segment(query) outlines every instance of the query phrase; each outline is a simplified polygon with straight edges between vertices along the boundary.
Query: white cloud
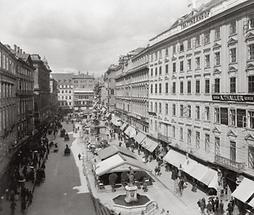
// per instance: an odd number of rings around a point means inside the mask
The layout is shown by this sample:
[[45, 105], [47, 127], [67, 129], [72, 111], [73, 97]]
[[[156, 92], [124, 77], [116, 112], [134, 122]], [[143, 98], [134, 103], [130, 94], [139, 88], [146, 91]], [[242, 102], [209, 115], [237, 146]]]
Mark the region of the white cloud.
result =
[[173, 20], [184, 14], [187, 10], [187, 0], [99, 0], [87, 1], [89, 0], [46, 0], [42, 1], [36, 0], [0, 0], [0, 20], [4, 20], [1, 24], [0, 34], [1, 36], [1, 42], [20, 45], [25, 51], [32, 53], [38, 53], [42, 56], [46, 56], [52, 69], [56, 72], [65, 68], [71, 68], [98, 73], [104, 73], [110, 64], [117, 62], [119, 56], [126, 53], [130, 50], [141, 46], [145, 46], [149, 39], [169, 27]]

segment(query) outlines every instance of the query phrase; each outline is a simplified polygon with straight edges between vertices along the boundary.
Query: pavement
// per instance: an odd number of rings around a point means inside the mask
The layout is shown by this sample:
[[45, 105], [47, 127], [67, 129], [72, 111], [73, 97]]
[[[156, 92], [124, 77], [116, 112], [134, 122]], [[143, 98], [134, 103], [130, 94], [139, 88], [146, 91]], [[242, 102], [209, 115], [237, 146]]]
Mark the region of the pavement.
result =
[[[70, 141], [65, 141], [58, 135], [55, 140], [58, 144], [59, 151], [55, 154], [52, 150], [50, 153], [48, 159], [46, 163], [46, 178], [44, 183], [39, 186], [35, 188], [33, 195], [33, 201], [30, 207], [29, 206], [25, 213], [27, 215], [96, 215], [94, 205], [90, 194], [87, 188], [87, 184], [81, 184], [81, 180], [79, 168], [75, 158], [72, 153], [68, 156], [64, 156], [64, 150], [67, 143], [71, 148], [75, 139], [70, 134]], [[10, 209], [10, 204], [8, 201], [4, 201], [3, 207], [4, 209], [0, 214], [7, 215], [11, 214]], [[62, 123], [64, 128], [71, 134], [72, 132], [72, 124]], [[21, 215], [20, 207], [21, 206], [17, 205], [14, 215]], [[79, 189], [80, 185], [82, 187], [86, 187], [86, 189]]]
[[[184, 191], [182, 196], [180, 196], [174, 192], [174, 184], [170, 172], [166, 172], [164, 168], [162, 168], [162, 175], [160, 176], [151, 175], [155, 181], [151, 187], [150, 185], [148, 192], [144, 193], [142, 190], [138, 190], [138, 193], [146, 195], [152, 200], [155, 200], [159, 206], [159, 210], [158, 215], [164, 209], [165, 211], [169, 210], [170, 214], [177, 215], [195, 215], [200, 214], [199, 209], [197, 205], [197, 201], [203, 197], [207, 195], [201, 191], [193, 192], [192, 193], [190, 184]], [[121, 194], [125, 194], [124, 189], [119, 189], [115, 192], [107, 191], [109, 190], [103, 191], [97, 190], [93, 173], [92, 172], [92, 165], [90, 161], [94, 157], [90, 151], [86, 150], [86, 145], [84, 139], [88, 137], [91, 139], [95, 139], [88, 135], [84, 135], [84, 138], [79, 138], [79, 144], [81, 153], [85, 155], [85, 171], [87, 175], [91, 190], [95, 198], [100, 199], [101, 203], [111, 209], [113, 209], [113, 203], [112, 199], [117, 196]], [[151, 162], [146, 164], [153, 170], [157, 164], [155, 160]], [[110, 141], [110, 144], [114, 144], [118, 145], [119, 140], [115, 139]], [[141, 161], [143, 155], [138, 155], [137, 151], [135, 153]]]

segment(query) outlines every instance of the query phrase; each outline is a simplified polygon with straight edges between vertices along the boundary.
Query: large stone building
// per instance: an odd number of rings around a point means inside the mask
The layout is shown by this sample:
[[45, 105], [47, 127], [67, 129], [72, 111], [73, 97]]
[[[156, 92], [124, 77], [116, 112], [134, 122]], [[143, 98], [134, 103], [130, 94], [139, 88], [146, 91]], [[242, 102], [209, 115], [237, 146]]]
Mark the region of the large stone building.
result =
[[161, 140], [162, 144], [168, 145], [201, 161], [221, 169], [226, 180], [232, 189], [236, 187], [237, 176], [241, 174], [250, 177], [254, 177], [254, 114], [253, 110], [254, 94], [254, 30], [253, 1], [231, 0], [224, 1], [213, 0], [179, 19], [169, 29], [150, 40], [149, 53], [149, 111], [150, 115], [149, 130], [150, 134]]
[[5, 158], [9, 158], [13, 148], [15, 146], [17, 135], [17, 108], [16, 85], [17, 78], [16, 69], [16, 59], [9, 48], [1, 43], [0, 44], [0, 173], [3, 169], [8, 159]]
[[55, 112], [57, 111], [59, 102], [58, 101], [58, 94], [57, 81], [51, 78], [50, 79], [50, 106], [51, 112]]
[[88, 110], [93, 106], [94, 94], [95, 78], [87, 73], [88, 74], [81, 73], [79, 72], [78, 74], [70, 73], [55, 73], [51, 74], [53, 79], [57, 80], [58, 91], [58, 95], [59, 107], [63, 109], [68, 111], [72, 110]]
[[116, 86], [116, 82], [115, 84], [116, 79], [116, 75], [117, 77], [122, 71], [123, 66], [121, 65], [117, 65], [111, 64], [113, 65], [110, 65], [104, 76], [105, 89], [107, 94], [106, 99], [105, 98], [104, 103], [106, 107], [109, 112], [114, 112], [116, 108], [116, 101], [115, 97], [116, 91], [115, 93]]
[[46, 123], [50, 116], [50, 76], [51, 70], [46, 60], [41, 58], [38, 54], [32, 54], [31, 57], [33, 65], [33, 66], [35, 68], [34, 75], [34, 124], [36, 129], [37, 129], [45, 123]]
[[59, 107], [64, 110], [68, 111], [73, 110], [74, 105], [73, 96], [73, 82], [72, 78], [74, 74], [72, 73], [52, 73], [51, 75], [53, 79], [57, 81], [58, 95], [58, 97]]
[[[120, 76], [115, 78], [116, 94], [116, 112], [122, 120], [140, 131], [147, 131], [147, 136], [155, 142], [146, 141], [141, 144], [145, 149], [150, 144], [165, 152], [171, 149], [165, 158], [167, 161], [171, 159], [177, 160], [182, 158], [190, 162], [199, 164], [195, 167], [201, 171], [207, 166], [218, 171], [211, 170], [216, 176], [212, 186], [219, 192], [223, 186], [228, 187], [233, 191], [241, 181], [242, 176], [254, 180], [254, 113], [253, 109], [254, 101], [254, 17], [253, 12], [254, 2], [246, 0], [205, 0], [192, 5], [191, 12], [181, 17], [168, 29], [150, 40], [146, 49], [130, 58], [126, 57], [123, 61], [123, 71]], [[149, 118], [149, 131], [146, 126], [142, 127], [140, 119], [144, 119], [142, 125], [147, 125], [146, 118]], [[247, 191], [242, 190], [242, 185], [233, 196]], [[203, 183], [196, 173], [191, 176]], [[125, 131], [123, 125], [119, 128], [127, 134], [128, 126]], [[119, 120], [113, 116], [113, 124]], [[150, 87], [147, 92], [147, 83]], [[149, 105], [146, 111], [147, 101]], [[241, 201], [246, 202], [238, 196]]]
[[95, 80], [94, 76], [88, 74], [80, 73], [76, 75], [75, 75], [72, 77], [73, 81], [73, 90], [74, 106], [74, 110], [80, 110], [88, 112], [93, 106], [94, 98], [94, 92]]
[[146, 49], [139, 48], [128, 54], [129, 57], [124, 60], [120, 58], [120, 64], [123, 68], [121, 73], [115, 78], [116, 85], [115, 89], [116, 93], [116, 102], [115, 100], [116, 108], [116, 114], [124, 121], [141, 131], [148, 132], [148, 69], [148, 54]]
[[34, 128], [33, 123], [33, 118], [34, 102], [33, 98], [34, 76], [34, 69], [30, 55], [22, 51], [21, 47], [14, 45], [14, 49], [11, 50], [16, 57], [17, 61], [16, 66], [16, 73], [17, 77], [16, 84], [17, 108], [17, 140], [19, 144], [23, 142], [31, 135]]

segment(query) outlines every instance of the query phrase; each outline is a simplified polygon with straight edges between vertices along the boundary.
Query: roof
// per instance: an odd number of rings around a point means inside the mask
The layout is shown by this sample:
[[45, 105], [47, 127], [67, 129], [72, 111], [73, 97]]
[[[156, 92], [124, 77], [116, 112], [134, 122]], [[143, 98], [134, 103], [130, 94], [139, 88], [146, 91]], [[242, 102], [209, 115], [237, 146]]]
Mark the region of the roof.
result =
[[131, 152], [127, 149], [126, 148], [115, 145], [111, 145], [104, 149], [99, 151], [98, 153], [98, 157], [102, 160], [104, 160], [116, 154], [121, 154], [126, 155], [133, 158], [137, 159], [136, 155], [135, 154]]
[[80, 73], [78, 74], [73, 74], [72, 78], [75, 79], [94, 79], [94, 76], [88, 74]]
[[51, 73], [51, 77], [56, 80], [58, 81], [59, 80], [65, 80], [72, 79], [73, 73]]
[[179, 18], [166, 30], [152, 38], [149, 40], [151, 41], [168, 32], [172, 29], [175, 28], [182, 23], [193, 17], [198, 15], [198, 14], [203, 12], [204, 11], [216, 6], [217, 5], [227, 0], [210, 0], [210, 1], [203, 4], [198, 8], [194, 10], [193, 10], [189, 13], [184, 15]]
[[101, 176], [107, 173], [113, 172], [124, 171], [128, 171], [129, 169], [129, 167], [131, 167], [135, 169], [140, 169], [146, 171], [150, 171], [150, 170], [144, 163], [139, 160], [125, 156], [120, 154], [117, 154], [113, 156], [96, 164], [95, 168], [95, 172], [97, 176]]

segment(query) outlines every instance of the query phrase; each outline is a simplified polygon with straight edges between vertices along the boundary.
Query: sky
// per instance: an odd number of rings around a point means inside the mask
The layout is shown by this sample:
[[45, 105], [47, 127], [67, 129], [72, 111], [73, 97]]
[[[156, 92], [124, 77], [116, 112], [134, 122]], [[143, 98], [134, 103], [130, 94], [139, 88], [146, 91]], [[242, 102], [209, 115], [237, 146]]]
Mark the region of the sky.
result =
[[1, 22], [0, 33], [0, 41], [4, 44], [17, 45], [24, 51], [28, 53], [36, 53], [46, 58], [53, 72], [72, 72], [77, 71], [93, 73], [98, 76], [104, 73], [111, 64], [117, 64], [119, 56], [123, 55], [136, 48], [141, 47], [145, 47], [150, 39], [168, 28], [178, 18], [188, 12], [188, 0], [81, 0], [0, 0], [0, 18]]

